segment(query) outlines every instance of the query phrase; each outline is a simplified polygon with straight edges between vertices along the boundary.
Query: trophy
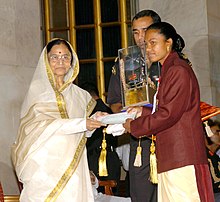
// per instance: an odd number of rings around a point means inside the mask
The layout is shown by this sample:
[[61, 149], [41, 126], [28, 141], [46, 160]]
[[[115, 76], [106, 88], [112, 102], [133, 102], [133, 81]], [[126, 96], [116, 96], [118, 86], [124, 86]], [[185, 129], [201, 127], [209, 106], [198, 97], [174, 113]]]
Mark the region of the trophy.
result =
[[147, 67], [145, 46], [140, 48], [140, 47], [136, 45], [134, 46], [130, 46], [127, 48], [119, 49], [118, 53], [119, 57], [119, 66], [120, 74], [121, 86], [122, 104], [124, 109], [130, 106], [134, 106], [151, 105], [153, 104], [153, 97], [156, 91], [157, 86], [157, 82], [159, 79], [159, 75], [151, 75], [152, 69]]

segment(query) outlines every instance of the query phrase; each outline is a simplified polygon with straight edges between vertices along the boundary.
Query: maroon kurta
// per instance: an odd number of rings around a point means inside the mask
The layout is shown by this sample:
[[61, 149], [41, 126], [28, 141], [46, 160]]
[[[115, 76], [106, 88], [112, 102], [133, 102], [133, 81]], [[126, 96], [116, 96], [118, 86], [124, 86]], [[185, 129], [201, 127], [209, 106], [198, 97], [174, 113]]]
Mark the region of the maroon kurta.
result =
[[160, 85], [157, 97], [159, 101], [158, 105], [158, 109], [153, 115], [148, 107], [143, 109], [142, 116], [131, 122], [131, 134], [136, 137], [145, 136], [151, 136], [151, 134], [156, 134], [156, 152], [158, 163], [158, 173], [164, 172], [173, 169], [189, 165], [203, 164], [207, 164], [207, 158], [205, 148], [204, 138], [200, 110], [200, 99], [198, 82], [192, 69], [184, 60], [180, 59], [176, 52], [172, 52], [165, 61], [162, 67]]

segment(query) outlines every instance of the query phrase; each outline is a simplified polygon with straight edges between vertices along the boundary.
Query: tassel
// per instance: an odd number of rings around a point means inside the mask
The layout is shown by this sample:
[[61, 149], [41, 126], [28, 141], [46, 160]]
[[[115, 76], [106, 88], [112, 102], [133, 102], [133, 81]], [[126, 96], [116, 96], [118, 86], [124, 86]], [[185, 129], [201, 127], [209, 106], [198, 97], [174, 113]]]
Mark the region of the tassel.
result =
[[208, 121], [206, 121], [204, 122], [205, 126], [205, 129], [208, 137], [212, 137], [214, 135], [212, 131], [211, 130], [210, 126], [208, 125]]
[[105, 139], [106, 129], [105, 127], [103, 130], [103, 138], [101, 147], [102, 147], [99, 159], [99, 176], [108, 176], [107, 166], [106, 162], [107, 150], [106, 151], [107, 144]]
[[157, 161], [155, 151], [155, 146], [154, 141], [156, 138], [153, 134], [152, 136], [152, 142], [150, 148], [150, 180], [153, 184], [157, 184], [158, 183], [157, 168]]
[[142, 147], [140, 145], [141, 137], [139, 140], [139, 144], [137, 148], [136, 155], [134, 163], [135, 168], [136, 167], [141, 167], [142, 165], [141, 152], [142, 154]]

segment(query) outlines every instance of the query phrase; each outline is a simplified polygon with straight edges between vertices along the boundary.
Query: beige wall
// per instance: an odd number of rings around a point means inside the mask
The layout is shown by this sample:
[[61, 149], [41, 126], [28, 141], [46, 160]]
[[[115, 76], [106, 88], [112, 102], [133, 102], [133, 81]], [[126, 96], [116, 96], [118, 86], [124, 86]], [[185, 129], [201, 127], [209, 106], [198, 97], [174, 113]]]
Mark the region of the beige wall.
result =
[[[211, 81], [212, 93], [212, 97], [213, 103], [217, 105], [218, 106], [220, 106], [220, 12], [219, 14], [220, 6], [220, 1], [218, 0], [208, 0], [207, 3], [208, 24], [208, 38], [209, 50], [210, 70]], [[220, 115], [219, 118], [220, 120]]]
[[41, 42], [40, 19], [39, 0], [33, 0], [29, 1], [25, 0], [1, 0], [0, 11], [0, 22], [1, 26], [0, 39], [0, 87], [0, 127], [1, 131], [0, 138], [0, 179], [5, 193], [10, 194], [17, 193], [17, 186], [11, 163], [10, 154], [10, 148], [16, 137], [19, 119], [20, 107], [24, 98], [25, 93], [28, 87], [41, 50]]
[[212, 0], [208, 1], [204, 0], [165, 0], [161, 1], [147, 0], [139, 0], [139, 10], [146, 9], [153, 9], [161, 16], [162, 20], [171, 23], [176, 29], [179, 34], [184, 38], [186, 45], [184, 51], [187, 55], [193, 64], [193, 68], [197, 76], [200, 86], [201, 96], [201, 100], [220, 107], [220, 36], [220, 12], [219, 14], [220, 6], [220, 0]]

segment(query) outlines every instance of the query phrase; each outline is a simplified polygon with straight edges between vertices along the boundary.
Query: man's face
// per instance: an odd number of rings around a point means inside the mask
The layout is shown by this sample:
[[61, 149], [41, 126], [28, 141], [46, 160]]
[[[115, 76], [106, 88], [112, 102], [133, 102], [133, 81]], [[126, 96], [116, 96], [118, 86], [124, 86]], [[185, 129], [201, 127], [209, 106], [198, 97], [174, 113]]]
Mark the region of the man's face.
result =
[[134, 38], [135, 43], [140, 47], [144, 46], [145, 36], [145, 32], [148, 26], [149, 26], [153, 23], [153, 19], [151, 17], [147, 16], [145, 16], [133, 21], [132, 26], [132, 30]]

